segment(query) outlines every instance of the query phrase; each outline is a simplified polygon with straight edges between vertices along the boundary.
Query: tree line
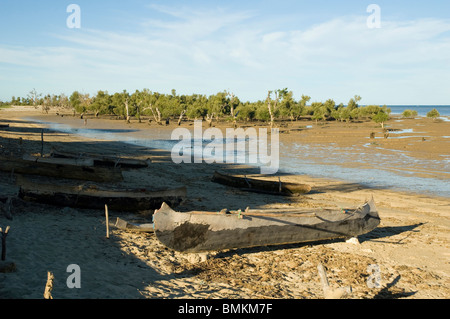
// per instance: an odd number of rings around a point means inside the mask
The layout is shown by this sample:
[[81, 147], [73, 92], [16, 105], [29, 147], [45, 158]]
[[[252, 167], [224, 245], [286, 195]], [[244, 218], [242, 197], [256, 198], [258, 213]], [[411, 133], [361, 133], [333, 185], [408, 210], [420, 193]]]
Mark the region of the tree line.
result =
[[148, 116], [159, 123], [167, 119], [175, 118], [180, 120], [184, 117], [191, 119], [243, 121], [260, 121], [269, 122], [272, 126], [278, 120], [298, 120], [302, 117], [307, 117], [317, 121], [349, 121], [359, 119], [369, 119], [382, 124], [389, 119], [390, 109], [385, 106], [373, 105], [359, 106], [360, 96], [356, 95], [350, 99], [346, 106], [342, 103], [337, 105], [332, 98], [322, 102], [311, 102], [311, 97], [303, 94], [300, 99], [295, 99], [292, 91], [286, 88], [268, 92], [266, 99], [253, 102], [243, 102], [231, 92], [225, 91], [209, 96], [200, 94], [184, 95], [178, 95], [174, 89], [168, 94], [153, 92], [148, 89], [138, 90], [132, 93], [125, 90], [111, 94], [106, 91], [100, 90], [94, 95], [74, 91], [70, 96], [49, 94], [45, 95], [40, 94], [34, 89], [24, 98], [13, 96], [10, 105], [32, 105], [37, 108], [41, 107], [44, 112], [48, 112], [52, 106], [70, 110], [75, 114], [115, 115], [125, 119], [136, 118], [140, 121], [143, 116]]

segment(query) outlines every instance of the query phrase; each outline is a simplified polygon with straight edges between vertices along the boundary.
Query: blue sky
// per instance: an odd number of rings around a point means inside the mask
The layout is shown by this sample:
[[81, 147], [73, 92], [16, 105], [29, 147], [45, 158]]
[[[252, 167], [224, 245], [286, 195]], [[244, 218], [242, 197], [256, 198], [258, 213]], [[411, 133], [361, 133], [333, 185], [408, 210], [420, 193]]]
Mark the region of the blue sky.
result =
[[[311, 101], [324, 101], [330, 98], [345, 105], [356, 93], [362, 97], [361, 104], [450, 104], [450, 1], [383, 1], [373, 0], [333, 1], [329, 0], [307, 1], [282, 0], [248, 1], [150, 1], [139, 0], [117, 1], [40, 1], [0, 0], [0, 100], [9, 101], [12, 96], [25, 96], [34, 88], [44, 94], [70, 94], [76, 90], [92, 94], [105, 89], [111, 94], [125, 89], [131, 92], [145, 88], [163, 93], [176, 89], [178, 94], [214, 94], [225, 90], [233, 92], [243, 101], [253, 101], [265, 99], [268, 90], [288, 88], [298, 100], [304, 94], [311, 96]], [[65, 10], [71, 2], [80, 6], [81, 28], [68, 28], [66, 21], [70, 14]], [[369, 4], [377, 4], [381, 10], [381, 28], [369, 28], [366, 21], [373, 12], [366, 12]]]

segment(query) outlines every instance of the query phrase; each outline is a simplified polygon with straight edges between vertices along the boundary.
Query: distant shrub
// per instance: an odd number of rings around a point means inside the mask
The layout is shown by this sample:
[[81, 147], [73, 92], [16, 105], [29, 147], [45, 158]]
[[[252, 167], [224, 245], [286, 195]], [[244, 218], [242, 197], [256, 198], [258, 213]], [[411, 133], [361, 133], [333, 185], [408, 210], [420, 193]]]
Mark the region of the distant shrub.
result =
[[416, 110], [411, 110], [407, 109], [402, 113], [402, 117], [405, 118], [413, 118], [417, 116], [418, 114]]
[[439, 113], [435, 108], [433, 109], [427, 113], [427, 117], [435, 119], [441, 115]]

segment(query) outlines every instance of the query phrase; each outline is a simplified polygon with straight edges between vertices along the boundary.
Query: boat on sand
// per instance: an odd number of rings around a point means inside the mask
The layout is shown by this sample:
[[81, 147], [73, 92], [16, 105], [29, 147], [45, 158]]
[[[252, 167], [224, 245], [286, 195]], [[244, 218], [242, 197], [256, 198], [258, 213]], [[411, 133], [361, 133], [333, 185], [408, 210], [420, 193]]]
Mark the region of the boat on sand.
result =
[[153, 215], [154, 230], [159, 241], [169, 248], [179, 252], [194, 253], [261, 246], [289, 244], [340, 238], [352, 238], [370, 232], [378, 226], [380, 221], [373, 199], [353, 210], [306, 210], [302, 209], [292, 210], [257, 210], [209, 212], [194, 211], [190, 212], [177, 212], [165, 203]]
[[246, 177], [247, 176], [242, 177], [224, 174], [217, 172], [215, 172], [211, 181], [214, 182], [233, 187], [239, 188], [243, 190], [255, 192], [266, 193], [277, 195], [292, 196], [292, 195], [309, 193], [311, 190], [311, 186], [306, 184], [285, 182], [281, 182], [281, 178], [277, 181], [273, 181]]
[[123, 181], [123, 176], [121, 170], [116, 168], [97, 167], [82, 165], [82, 163], [75, 163], [59, 162], [53, 161], [47, 158], [42, 158], [26, 159], [14, 157], [2, 157], [0, 159], [0, 171], [17, 174], [21, 174], [50, 177], [100, 182], [118, 182]]
[[150, 159], [144, 160], [133, 158], [129, 158], [117, 156], [110, 156], [99, 154], [88, 153], [82, 152], [75, 152], [63, 151], [52, 148], [51, 157], [56, 158], [60, 158], [84, 160], [89, 160], [93, 161], [94, 166], [116, 167], [125, 168], [144, 168], [149, 166]]
[[185, 187], [162, 190], [133, 189], [101, 188], [96, 185], [80, 185], [76, 186], [61, 184], [51, 184], [24, 182], [23, 179], [19, 183], [20, 187], [19, 192], [19, 198], [24, 200], [65, 207], [96, 209], [103, 210], [107, 204], [109, 209], [117, 211], [132, 212], [148, 211], [156, 209], [166, 202], [177, 207], [186, 197], [187, 192]]

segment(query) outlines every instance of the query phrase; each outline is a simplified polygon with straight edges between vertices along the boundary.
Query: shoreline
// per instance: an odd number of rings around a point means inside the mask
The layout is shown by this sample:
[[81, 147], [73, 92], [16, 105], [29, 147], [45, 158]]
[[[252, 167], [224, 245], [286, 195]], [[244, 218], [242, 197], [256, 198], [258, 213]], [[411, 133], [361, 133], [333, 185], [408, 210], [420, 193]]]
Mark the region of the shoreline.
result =
[[[274, 175], [285, 174], [296, 174], [360, 184], [369, 188], [385, 188], [400, 191], [410, 191], [420, 195], [425, 193], [431, 196], [446, 197], [447, 191], [446, 182], [450, 177], [450, 122], [433, 122], [428, 119], [399, 119], [394, 118], [386, 126], [389, 130], [389, 138], [385, 140], [383, 130], [373, 122], [353, 123], [321, 123], [317, 124], [312, 121], [287, 122], [280, 123], [280, 151], [281, 155], [280, 170]], [[140, 146], [168, 150], [176, 143], [170, 140], [170, 133], [178, 127], [187, 128], [192, 132], [193, 122], [186, 122], [179, 126], [172, 122], [166, 126], [153, 124], [149, 125], [146, 121], [139, 123], [135, 120], [128, 124], [121, 120], [88, 117], [86, 123], [78, 117], [68, 116], [62, 117], [55, 114], [46, 115], [36, 110], [32, 118], [58, 130], [63, 126], [74, 127], [77, 133], [87, 137], [94, 134], [101, 135], [110, 140], [119, 140]], [[232, 128], [231, 122], [213, 122], [213, 126], [221, 129]], [[238, 123], [238, 127], [245, 129], [252, 127], [269, 127], [259, 125], [259, 123]], [[421, 132], [421, 127], [434, 123], [433, 131]], [[296, 152], [307, 154], [307, 156], [299, 158], [287, 155]], [[107, 131], [114, 126], [119, 133], [114, 134], [113, 130]], [[257, 168], [261, 166], [251, 164], [246, 164]], [[373, 139], [368, 136], [372, 133], [375, 135]], [[204, 122], [203, 131], [208, 128]], [[159, 139], [156, 143], [151, 139]]]
[[[368, 187], [355, 183], [303, 175], [285, 174], [283, 180], [307, 183], [313, 186], [314, 191], [304, 196], [289, 198], [244, 192], [209, 182], [215, 169], [238, 174], [258, 174], [256, 169], [243, 165], [217, 164], [198, 164], [174, 165], [167, 152], [118, 142], [95, 140], [58, 132], [47, 132], [45, 136], [45, 153], [49, 152], [51, 145], [84, 151], [93, 151], [153, 159], [150, 168], [125, 171], [122, 186], [145, 187], [158, 185], [167, 187], [188, 186], [188, 199], [179, 207], [179, 211], [257, 208], [284, 208], [307, 207], [315, 209], [358, 206], [373, 195], [381, 218], [381, 225], [372, 232], [360, 237], [358, 245], [341, 240], [274, 247], [261, 247], [214, 253], [204, 260], [171, 251], [162, 246], [152, 234], [130, 233], [111, 228], [111, 239], [105, 240], [105, 221], [104, 212], [39, 205], [20, 201], [14, 202], [13, 220], [7, 220], [1, 213], [0, 226], [11, 225], [7, 259], [17, 264], [17, 272], [0, 274], [0, 298], [42, 298], [48, 270], [54, 271], [56, 280], [53, 292], [55, 299], [90, 298], [134, 299], [138, 298], [239, 299], [313, 299], [324, 298], [316, 265], [321, 262], [326, 268], [331, 286], [352, 286], [353, 292], [351, 298], [361, 299], [374, 298], [446, 299], [450, 297], [449, 239], [450, 235], [450, 199]], [[10, 118], [10, 130], [0, 130], [0, 140], [6, 148], [16, 147], [18, 138], [23, 137], [23, 149], [30, 153], [40, 153], [40, 124], [13, 121], [26, 113], [6, 113], [0, 110], [0, 119]], [[375, 128], [363, 123], [347, 128], [330, 125], [326, 128], [319, 127], [293, 134], [283, 134], [288, 140], [293, 138], [311, 143], [323, 142], [329, 134], [345, 134], [349, 128], [355, 133], [346, 140], [334, 140], [342, 147], [359, 143]], [[82, 289], [69, 289], [65, 284], [68, 265], [75, 263], [82, 268]], [[383, 287], [376, 290], [367, 286], [368, 266], [373, 264], [380, 265]], [[106, 129], [111, 126], [102, 123], [112, 123], [114, 129], [131, 129], [141, 127], [138, 123], [129, 126], [123, 121], [88, 121], [87, 126], [97, 129]], [[439, 148], [432, 151], [433, 147], [446, 141], [436, 136], [423, 155], [426, 159], [441, 154]], [[148, 220], [144, 215], [124, 215], [131, 220]], [[382, 140], [386, 147], [400, 147], [405, 145], [395, 144]], [[111, 212], [110, 223], [122, 214]], [[142, 129], [156, 129], [155, 125], [142, 124]], [[418, 141], [409, 148], [420, 152]], [[45, 116], [36, 111], [35, 115], [49, 118], [54, 115]], [[440, 129], [439, 125], [433, 125], [431, 131]], [[6, 182], [10, 174], [2, 174]], [[78, 119], [80, 128], [85, 124]]]

